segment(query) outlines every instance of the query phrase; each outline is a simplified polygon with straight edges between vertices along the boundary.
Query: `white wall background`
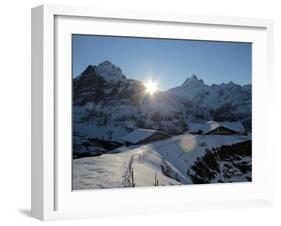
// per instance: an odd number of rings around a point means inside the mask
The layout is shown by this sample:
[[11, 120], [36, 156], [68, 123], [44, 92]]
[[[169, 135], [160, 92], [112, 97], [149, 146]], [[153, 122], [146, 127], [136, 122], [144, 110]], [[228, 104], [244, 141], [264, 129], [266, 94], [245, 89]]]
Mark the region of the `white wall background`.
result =
[[47, 223], [53, 225], [129, 225], [133, 224], [140, 225], [146, 224], [157, 225], [172, 225], [179, 224], [190, 225], [195, 224], [210, 225], [252, 225], [256, 224], [267, 225], [280, 225], [281, 221], [280, 215], [281, 211], [280, 196], [281, 187], [280, 183], [281, 177], [280, 173], [281, 151], [278, 140], [280, 136], [280, 118], [281, 112], [280, 108], [281, 98], [280, 72], [281, 20], [279, 1], [269, 0], [252, 1], [248, 0], [233, 0], [229, 1], [221, 0], [204, 1], [200, 0], [170, 0], [166, 1], [146, 0], [117, 0], [78, 0], [57, 0], [52, 2], [47, 0], [10, 0], [1, 2], [0, 15], [1, 32], [0, 39], [0, 95], [1, 101], [0, 122], [0, 159], [0, 225], [37, 225], [43, 223], [29, 216], [30, 200], [30, 73], [30, 8], [45, 3], [49, 3], [94, 6], [105, 8], [128, 9], [179, 12], [197, 14], [224, 15], [270, 18], [275, 19], [275, 101], [276, 111], [272, 112], [269, 127], [272, 132], [271, 146], [275, 149], [275, 174], [271, 173], [267, 176], [275, 177], [276, 202], [274, 207], [266, 208], [202, 211], [165, 215], [138, 216], [88, 220], [52, 222]]

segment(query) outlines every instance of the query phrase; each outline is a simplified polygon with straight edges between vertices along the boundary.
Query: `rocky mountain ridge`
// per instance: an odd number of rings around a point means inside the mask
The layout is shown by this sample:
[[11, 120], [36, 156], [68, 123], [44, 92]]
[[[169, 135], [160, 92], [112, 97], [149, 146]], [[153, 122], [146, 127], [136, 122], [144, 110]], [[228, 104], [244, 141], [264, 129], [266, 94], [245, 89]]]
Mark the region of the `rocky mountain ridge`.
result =
[[140, 81], [129, 79], [123, 74], [121, 69], [108, 61], [105, 61], [96, 66], [89, 65], [79, 76], [73, 79], [73, 124], [74, 142], [78, 146], [90, 138], [96, 138], [104, 140], [120, 142], [122, 137], [135, 128], [145, 128], [161, 130], [173, 135], [180, 134], [186, 131], [190, 122], [202, 122], [210, 120], [221, 121], [241, 121], [247, 130], [251, 130], [251, 85], [246, 85], [242, 86], [233, 82], [209, 85], [205, 84], [203, 80], [194, 75], [186, 79], [182, 85], [165, 91], [159, 91], [152, 96], [146, 93], [144, 84]]

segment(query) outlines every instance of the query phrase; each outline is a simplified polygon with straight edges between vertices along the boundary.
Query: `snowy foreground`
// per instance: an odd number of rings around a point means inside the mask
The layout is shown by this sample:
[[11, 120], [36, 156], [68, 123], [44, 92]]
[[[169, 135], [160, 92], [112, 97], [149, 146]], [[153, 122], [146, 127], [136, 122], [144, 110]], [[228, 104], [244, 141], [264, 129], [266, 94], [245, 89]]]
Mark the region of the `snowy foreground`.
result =
[[[158, 186], [188, 184], [192, 184], [192, 181], [187, 172], [197, 159], [205, 155], [208, 149], [219, 147], [223, 145], [230, 145], [243, 142], [251, 138], [247, 136], [241, 136], [235, 135], [231, 136], [213, 135], [208, 136], [200, 135], [194, 135], [186, 134], [155, 142], [146, 145], [126, 147], [123, 146], [116, 149], [111, 153], [104, 154], [100, 156], [77, 159], [73, 160], [73, 190], [84, 189], [107, 188], [114, 188], [138, 186]], [[244, 158], [242, 162], [251, 162], [251, 159]]]

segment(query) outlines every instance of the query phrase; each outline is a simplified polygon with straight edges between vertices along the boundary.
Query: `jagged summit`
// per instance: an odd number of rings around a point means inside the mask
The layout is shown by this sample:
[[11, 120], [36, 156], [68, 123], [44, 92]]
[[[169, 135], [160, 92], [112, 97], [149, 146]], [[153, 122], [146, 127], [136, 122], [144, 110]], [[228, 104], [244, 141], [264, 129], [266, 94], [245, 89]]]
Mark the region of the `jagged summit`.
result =
[[191, 79], [193, 79], [198, 80], [197, 76], [194, 74], [192, 74]]
[[86, 69], [82, 72], [80, 76], [91, 75], [95, 76], [99, 76], [106, 80], [107, 81], [113, 81], [126, 78], [124, 74], [122, 73], [121, 69], [107, 60], [104, 61], [96, 66], [90, 65], [88, 65]]
[[99, 70], [105, 70], [109, 72], [117, 72], [122, 73], [121, 69], [115, 65], [110, 62], [111, 61], [106, 60], [104, 61], [97, 66], [95, 67]]
[[106, 81], [110, 81], [124, 79], [126, 78], [124, 74], [122, 73], [121, 69], [110, 62], [111, 61], [105, 60], [107, 61], [104, 61], [97, 66], [95, 67], [95, 71], [97, 75], [103, 77]]
[[198, 78], [194, 73], [192, 76], [186, 79], [182, 85], [183, 86], [187, 86], [194, 85], [192, 86], [200, 85], [204, 85], [204, 83], [202, 79], [198, 79]]
[[105, 66], [110, 65], [114, 65], [111, 61], [107, 60], [106, 60], [102, 62], [97, 66]]

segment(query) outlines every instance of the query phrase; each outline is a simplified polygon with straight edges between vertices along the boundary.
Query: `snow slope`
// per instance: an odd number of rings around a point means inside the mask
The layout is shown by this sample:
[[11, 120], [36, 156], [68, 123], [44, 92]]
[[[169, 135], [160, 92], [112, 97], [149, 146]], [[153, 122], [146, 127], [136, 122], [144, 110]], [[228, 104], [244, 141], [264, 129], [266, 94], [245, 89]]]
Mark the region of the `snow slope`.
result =
[[130, 148], [123, 146], [114, 150], [114, 152], [96, 157], [92, 157], [73, 160], [73, 189], [116, 188], [131, 186], [155, 186], [155, 184], [164, 185], [192, 184], [192, 179], [187, 175], [187, 170], [193, 165], [196, 160], [204, 155], [208, 149], [225, 145], [229, 145], [242, 142], [251, 139], [250, 137], [237, 135], [229, 136], [209, 135], [211, 136], [185, 134], [145, 145], [138, 146], [134, 146]]

